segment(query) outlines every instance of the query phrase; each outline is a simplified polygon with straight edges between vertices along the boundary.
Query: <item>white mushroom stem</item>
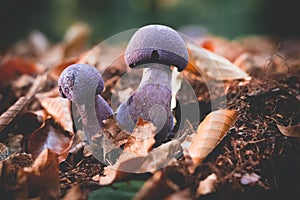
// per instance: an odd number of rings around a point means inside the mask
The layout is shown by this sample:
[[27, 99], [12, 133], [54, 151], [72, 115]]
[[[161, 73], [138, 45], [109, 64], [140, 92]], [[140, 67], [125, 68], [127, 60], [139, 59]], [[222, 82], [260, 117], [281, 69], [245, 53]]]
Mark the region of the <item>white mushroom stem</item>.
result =
[[150, 83], [155, 84], [155, 83], [169, 88], [171, 91], [172, 89], [171, 82], [172, 76], [172, 72], [169, 66], [161, 64], [156, 63], [152, 63], [150, 64], [146, 64], [150, 67], [146, 66], [143, 71], [143, 76], [141, 81], [139, 87], [140, 88], [145, 85]]

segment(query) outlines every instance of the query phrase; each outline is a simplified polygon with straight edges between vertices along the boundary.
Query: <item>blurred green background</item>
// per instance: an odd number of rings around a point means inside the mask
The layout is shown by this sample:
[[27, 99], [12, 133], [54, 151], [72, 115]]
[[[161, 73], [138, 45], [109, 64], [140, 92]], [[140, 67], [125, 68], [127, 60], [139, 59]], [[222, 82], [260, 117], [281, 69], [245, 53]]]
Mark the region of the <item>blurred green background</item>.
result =
[[80, 21], [85, 22], [90, 25], [92, 31], [89, 43], [94, 43], [120, 32], [133, 28], [137, 28], [147, 24], [154, 23], [166, 24], [174, 28], [178, 29], [186, 25], [196, 24], [204, 26], [213, 34], [226, 37], [230, 39], [251, 34], [267, 34], [281, 37], [294, 36], [298, 36], [300, 32], [300, 27], [296, 22], [300, 17], [300, 0], [47, 0], [0, 0], [0, 20], [1, 24], [0, 39], [0, 48], [3, 49], [18, 40], [25, 38], [29, 32], [35, 29], [42, 31], [49, 37], [51, 41], [57, 41], [61, 40], [67, 28], [76, 21]]

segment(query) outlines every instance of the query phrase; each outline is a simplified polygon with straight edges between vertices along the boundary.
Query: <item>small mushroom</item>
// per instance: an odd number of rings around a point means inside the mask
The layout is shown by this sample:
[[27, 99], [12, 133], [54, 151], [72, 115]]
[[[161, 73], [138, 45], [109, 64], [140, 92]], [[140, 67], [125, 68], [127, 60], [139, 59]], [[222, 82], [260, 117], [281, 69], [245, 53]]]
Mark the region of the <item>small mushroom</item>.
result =
[[85, 64], [74, 64], [67, 67], [61, 74], [58, 81], [59, 90], [62, 97], [67, 98], [73, 103], [75, 104], [81, 117], [86, 139], [90, 141], [92, 136], [99, 132], [99, 131], [103, 126], [103, 120], [107, 119], [109, 116], [113, 115], [113, 111], [107, 102], [100, 95], [104, 87], [104, 83], [101, 74], [93, 67], [89, 65]]
[[176, 31], [169, 27], [161, 25], [148, 25], [137, 30], [130, 40], [124, 56], [127, 64], [132, 68], [144, 67], [143, 76], [137, 91], [136, 91], [129, 97], [127, 101], [122, 103], [118, 108], [116, 112], [116, 119], [120, 127], [132, 132], [138, 119], [141, 118], [146, 121], [150, 121], [157, 127], [156, 139], [158, 143], [164, 140], [168, 137], [174, 126], [172, 111], [171, 107], [172, 89], [171, 83], [172, 71], [170, 66], [174, 66], [178, 68], [178, 71], [182, 71], [188, 64], [188, 51], [182, 38]]

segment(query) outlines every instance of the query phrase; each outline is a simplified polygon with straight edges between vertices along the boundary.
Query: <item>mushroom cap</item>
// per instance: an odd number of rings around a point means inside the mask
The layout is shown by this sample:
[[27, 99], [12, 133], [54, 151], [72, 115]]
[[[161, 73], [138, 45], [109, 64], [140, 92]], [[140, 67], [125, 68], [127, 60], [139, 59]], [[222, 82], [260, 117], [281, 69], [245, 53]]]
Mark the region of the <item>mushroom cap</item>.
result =
[[74, 64], [67, 67], [61, 74], [58, 81], [59, 90], [62, 97], [67, 98], [75, 103], [85, 103], [92, 100], [94, 101], [94, 97], [102, 92], [104, 87], [104, 83], [101, 74], [97, 70], [97, 69], [89, 65], [85, 64]]
[[169, 27], [162, 25], [149, 25], [141, 28], [136, 31], [130, 40], [126, 49], [124, 57], [127, 65], [133, 68], [146, 63], [159, 63], [164, 64], [170, 66], [174, 66], [178, 68], [178, 71], [182, 71], [186, 67], [188, 63], [188, 51], [185, 45], [184, 41], [177, 31]]

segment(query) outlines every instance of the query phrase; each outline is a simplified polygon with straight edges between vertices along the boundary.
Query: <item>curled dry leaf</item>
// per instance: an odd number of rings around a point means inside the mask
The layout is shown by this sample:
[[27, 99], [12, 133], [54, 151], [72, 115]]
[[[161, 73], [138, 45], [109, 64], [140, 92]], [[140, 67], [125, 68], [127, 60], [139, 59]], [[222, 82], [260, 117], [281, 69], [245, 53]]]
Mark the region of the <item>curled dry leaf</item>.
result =
[[[44, 75], [40, 75], [42, 76], [37, 76], [37, 77], [34, 82], [30, 89], [26, 95], [26, 96], [21, 97], [6, 111], [0, 116], [0, 133], [4, 130], [6, 126], [7, 126], [12, 122], [15, 117], [19, 115], [23, 111], [26, 106], [30, 101], [35, 93], [37, 93], [44, 85], [47, 79], [45, 78], [48, 76]], [[0, 135], [0, 138], [4, 136]]]
[[291, 126], [285, 126], [277, 125], [278, 128], [282, 134], [288, 137], [293, 137], [300, 138], [300, 125], [298, 124], [299, 125]]
[[84, 191], [79, 184], [75, 183], [72, 187], [67, 193], [64, 197], [63, 200], [86, 200], [88, 197], [87, 192]]
[[100, 185], [108, 185], [113, 183], [119, 181], [123, 180], [127, 178], [129, 174], [137, 174], [150, 172], [153, 173], [159, 169], [160, 169], [171, 164], [175, 161], [177, 157], [180, 157], [182, 150], [180, 143], [176, 140], [174, 140], [159, 146], [159, 147], [155, 148], [151, 151], [150, 151], [148, 155], [137, 155], [130, 153], [126, 152], [122, 152], [122, 153], [118, 161], [114, 165], [110, 166], [104, 168], [104, 176], [97, 177]]
[[213, 173], [211, 174], [204, 179], [205, 180], [200, 181], [197, 189], [197, 195], [198, 197], [202, 195], [206, 195], [211, 193], [215, 191], [215, 187], [218, 181], [217, 176], [215, 173]]
[[127, 142], [127, 141], [130, 136], [130, 134], [129, 133], [122, 130], [118, 125], [115, 119], [115, 117], [111, 116], [109, 118], [103, 121], [104, 126], [103, 131], [107, 138], [114, 144], [118, 147], [119, 147]]
[[45, 122], [44, 126], [40, 128], [33, 132], [29, 139], [28, 144], [28, 152], [32, 155], [34, 159], [45, 149], [49, 149], [57, 154], [59, 162], [60, 162], [64, 161], [68, 154], [69, 150], [72, 145], [74, 134], [64, 131], [61, 127], [54, 123], [52, 119], [47, 119]]
[[218, 144], [223, 138], [227, 134], [228, 130], [232, 127], [236, 120], [238, 115], [238, 112], [234, 110], [219, 110], [211, 112], [198, 126], [197, 133], [188, 149], [188, 151], [194, 162], [194, 167], [198, 166], [206, 157]]
[[[201, 74], [202, 76], [211, 78], [217, 80], [228, 80], [243, 79], [248, 80], [252, 78], [245, 72], [231, 62], [225, 58], [210, 51], [204, 49], [194, 44], [188, 42], [187, 46], [189, 51], [190, 59], [190, 65], [191, 65], [188, 69], [192, 69], [191, 72], [195, 72], [195, 71]], [[193, 66], [197, 69], [193, 69], [192, 67]]]
[[48, 114], [52, 116], [55, 121], [61, 125], [64, 130], [69, 131], [67, 132], [73, 133], [73, 124], [70, 105], [70, 101], [67, 99], [59, 97], [42, 97], [38, 95], [36, 95], [37, 98], [42, 106], [47, 112]]
[[60, 186], [59, 173], [58, 158], [57, 154], [50, 150], [45, 148], [37, 158], [31, 167], [26, 167], [18, 173], [18, 178], [21, 182], [21, 186], [28, 189], [28, 197], [38, 197], [41, 199], [57, 199], [60, 195]]
[[160, 199], [164, 199], [168, 196], [177, 191], [181, 188], [167, 177], [170, 175], [167, 171], [161, 170], [157, 171], [156, 171], [152, 177], [146, 181], [142, 187], [133, 199], [136, 200], [145, 200]]
[[147, 155], [152, 148], [155, 143], [155, 139], [154, 139], [156, 127], [151, 123], [150, 122], [146, 122], [139, 118], [136, 126], [132, 134], [128, 139], [124, 147], [124, 151], [135, 154], [136, 155]]
[[22, 199], [26, 199], [28, 192], [25, 187], [22, 187], [22, 186], [24, 179], [19, 179], [18, 176], [19, 171], [24, 167], [28, 167], [32, 166], [33, 162], [32, 158], [30, 154], [22, 153], [18, 153], [12, 155], [6, 159], [0, 162], [0, 187], [2, 188], [1, 193], [1, 199], [19, 199], [16, 197], [20, 196], [24, 198]]
[[104, 168], [104, 176], [97, 177], [100, 185], [108, 185], [112, 183], [117, 181], [124, 180], [129, 174], [136, 173], [142, 173], [153, 172], [166, 166], [175, 161], [178, 157], [182, 155], [182, 148], [180, 145], [180, 141], [176, 140], [173, 140], [161, 145], [157, 148], [153, 148], [155, 141], [154, 137], [155, 135], [155, 128], [152, 123], [143, 121], [144, 125], [138, 122], [136, 127], [126, 143], [125, 144], [124, 149], [115, 164]]

